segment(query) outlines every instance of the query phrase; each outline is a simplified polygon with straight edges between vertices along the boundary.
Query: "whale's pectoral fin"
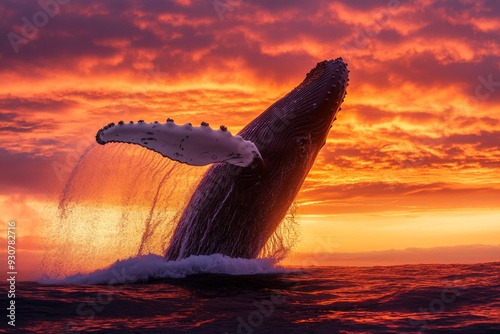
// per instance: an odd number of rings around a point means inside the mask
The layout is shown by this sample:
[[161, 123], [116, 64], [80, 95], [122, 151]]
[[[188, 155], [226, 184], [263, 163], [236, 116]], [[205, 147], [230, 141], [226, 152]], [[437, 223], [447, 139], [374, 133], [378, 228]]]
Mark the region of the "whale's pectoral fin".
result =
[[135, 144], [145, 147], [173, 160], [191, 165], [200, 166], [220, 162], [224, 162], [243, 167], [250, 165], [255, 158], [262, 159], [259, 151], [253, 142], [245, 140], [238, 135], [234, 136], [223, 126], [216, 130], [211, 129], [207, 123], [202, 122], [200, 127], [193, 127], [190, 123], [183, 125], [177, 125], [169, 118], [166, 123], [146, 123], [142, 120], [137, 123], [125, 123], [121, 121], [117, 124], [111, 123], [99, 130], [96, 135], [96, 141], [103, 145], [110, 142], [117, 142]]

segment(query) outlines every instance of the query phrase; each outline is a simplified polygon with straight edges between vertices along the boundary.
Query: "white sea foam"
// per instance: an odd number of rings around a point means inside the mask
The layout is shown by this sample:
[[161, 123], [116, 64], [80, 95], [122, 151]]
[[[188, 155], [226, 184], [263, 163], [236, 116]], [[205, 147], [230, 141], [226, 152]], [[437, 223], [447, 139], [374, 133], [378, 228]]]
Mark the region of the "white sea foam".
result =
[[102, 269], [86, 274], [77, 274], [58, 280], [45, 279], [40, 283], [51, 284], [117, 284], [139, 282], [147, 281], [152, 279], [169, 278], [183, 278], [191, 275], [200, 274], [213, 274], [246, 275], [284, 273], [288, 272], [288, 270], [276, 264], [276, 260], [271, 258], [257, 259], [252, 259], [232, 258], [219, 254], [215, 254], [207, 256], [191, 256], [187, 258], [176, 261], [167, 261], [161, 256], [150, 254], [151, 255], [140, 256], [118, 261], [106, 268]]

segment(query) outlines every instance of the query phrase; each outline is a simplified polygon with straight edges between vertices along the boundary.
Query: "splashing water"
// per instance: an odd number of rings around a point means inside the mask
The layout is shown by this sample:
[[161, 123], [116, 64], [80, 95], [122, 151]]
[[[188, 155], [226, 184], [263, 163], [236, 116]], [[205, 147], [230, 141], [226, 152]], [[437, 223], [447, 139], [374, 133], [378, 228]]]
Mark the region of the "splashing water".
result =
[[248, 259], [232, 258], [219, 254], [196, 256], [191, 256], [187, 258], [176, 261], [166, 261], [162, 256], [149, 254], [115, 262], [115, 263], [104, 269], [100, 269], [88, 274], [77, 274], [66, 277], [62, 279], [47, 279], [40, 282], [46, 284], [123, 284], [149, 281], [154, 279], [177, 278], [183, 278], [192, 275], [207, 274], [245, 275], [268, 274], [287, 273], [292, 271], [275, 265], [276, 261], [272, 258]]
[[[87, 148], [76, 163], [61, 193], [58, 208], [59, 220], [50, 222], [46, 227], [49, 238], [43, 266], [46, 277], [59, 278], [72, 274], [93, 271], [109, 266], [117, 261], [129, 259], [139, 261], [145, 261], [144, 255], [153, 254], [163, 257], [174, 229], [191, 196], [207, 167], [194, 167], [174, 162], [148, 150], [133, 146], [120, 144], [112, 144], [105, 147], [92, 145]], [[273, 263], [283, 259], [296, 241], [298, 236], [295, 216], [296, 206], [294, 203], [286, 217], [261, 251], [259, 258], [274, 258]]]

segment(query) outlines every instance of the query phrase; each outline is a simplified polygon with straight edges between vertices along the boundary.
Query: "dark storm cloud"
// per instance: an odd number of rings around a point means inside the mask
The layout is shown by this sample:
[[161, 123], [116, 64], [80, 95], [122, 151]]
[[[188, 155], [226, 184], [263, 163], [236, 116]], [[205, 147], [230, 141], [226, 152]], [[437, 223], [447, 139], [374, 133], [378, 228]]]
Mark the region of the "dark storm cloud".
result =
[[[9, 96], [0, 96], [0, 131], [4, 132], [25, 133], [47, 132], [59, 128], [59, 121], [55, 120], [57, 116], [76, 104], [72, 101], [38, 97], [28, 98], [24, 98]], [[52, 113], [53, 117], [46, 117]]]
[[6, 111], [1, 113], [0, 114], [0, 120], [8, 120], [8, 118], [17, 115], [21, 112], [37, 112], [41, 111], [46, 112], [59, 112], [75, 105], [75, 103], [71, 101], [39, 97], [28, 98], [0, 95], [0, 111]]
[[[472, 145], [477, 146], [478, 149], [493, 149], [500, 150], [500, 131], [489, 132], [487, 131], [482, 131], [478, 134], [456, 134], [449, 137], [448, 140], [451, 143], [462, 145]], [[499, 168], [500, 166], [500, 162], [497, 161]]]

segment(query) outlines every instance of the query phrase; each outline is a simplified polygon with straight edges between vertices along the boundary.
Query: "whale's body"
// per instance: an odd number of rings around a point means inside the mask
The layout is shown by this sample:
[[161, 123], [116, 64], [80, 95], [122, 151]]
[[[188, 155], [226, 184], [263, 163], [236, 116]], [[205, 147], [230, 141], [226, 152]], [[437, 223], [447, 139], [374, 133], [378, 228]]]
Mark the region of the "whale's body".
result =
[[[233, 257], [255, 258], [285, 216], [313, 164], [318, 153], [325, 143], [329, 131], [346, 93], [348, 82], [348, 72], [346, 64], [339, 58], [334, 60], [320, 62], [308, 74], [302, 83], [267, 109], [232, 138], [247, 143], [241, 151], [247, 154], [239, 155], [230, 149], [224, 158], [213, 156], [215, 161], [228, 161], [227, 156], [232, 159], [247, 156], [245, 161], [215, 164], [208, 169], [192, 196], [175, 229], [165, 256], [167, 260], [175, 260], [194, 255], [222, 254]], [[112, 141], [128, 142], [142, 145], [175, 159], [179, 153], [165, 152], [160, 148], [150, 146], [153, 138], [156, 143], [161, 141], [159, 130], [157, 137], [140, 138], [113, 124], [98, 131], [97, 141], [103, 144]], [[206, 154], [200, 150], [197, 155]], [[175, 143], [171, 147], [181, 147]], [[148, 134], [154, 133], [151, 128]]]

